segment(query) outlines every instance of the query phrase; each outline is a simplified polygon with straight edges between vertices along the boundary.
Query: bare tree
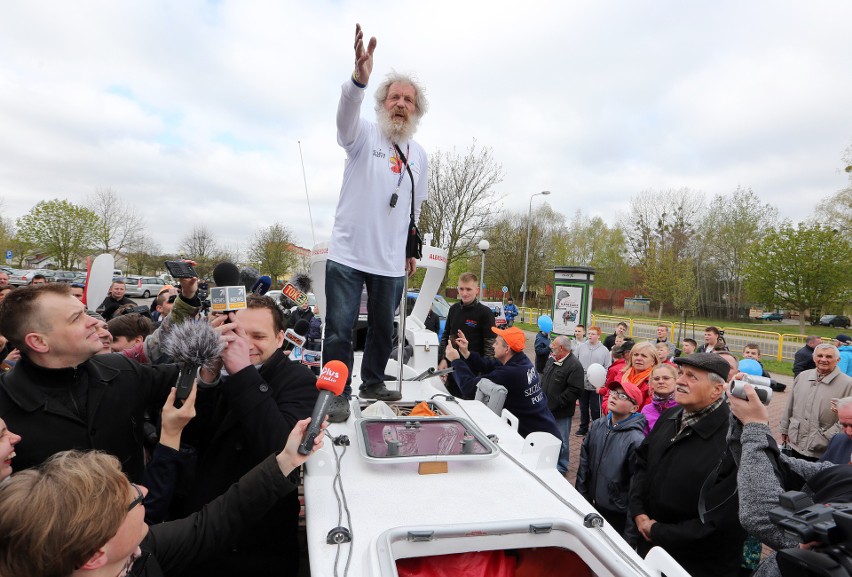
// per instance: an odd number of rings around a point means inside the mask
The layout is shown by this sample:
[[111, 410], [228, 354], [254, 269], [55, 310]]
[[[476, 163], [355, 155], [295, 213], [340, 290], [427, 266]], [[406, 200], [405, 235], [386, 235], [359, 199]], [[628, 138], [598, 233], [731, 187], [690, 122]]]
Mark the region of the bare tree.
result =
[[727, 318], [736, 318], [738, 310], [745, 306], [745, 268], [750, 255], [766, 232], [777, 227], [777, 209], [768, 203], [763, 203], [751, 189], [738, 188], [730, 195], [717, 195], [711, 203], [700, 229], [700, 235], [704, 240], [699, 256], [701, 265], [696, 268], [699, 275], [701, 298], [706, 308], [712, 307], [723, 312]]
[[179, 249], [182, 256], [197, 263], [196, 270], [201, 277], [209, 276], [220, 254], [220, 250], [209, 230], [203, 226], [197, 226], [182, 239]]
[[165, 258], [161, 258], [159, 245], [155, 242], [144, 235], [140, 235], [129, 243], [125, 251], [127, 262], [127, 267], [133, 274], [142, 275], [147, 272], [153, 274], [164, 267]]
[[135, 208], [122, 201], [112, 188], [100, 188], [95, 190], [94, 194], [87, 198], [86, 206], [100, 218], [99, 224], [94, 231], [96, 251], [115, 255], [122, 254], [133, 242], [136, 238], [143, 234], [145, 227], [144, 219], [136, 212]]
[[464, 154], [437, 151], [430, 156], [429, 199], [423, 206], [420, 217], [421, 231], [433, 234], [433, 244], [448, 250], [448, 269], [457, 259], [465, 257], [475, 247], [478, 237], [499, 208], [497, 192], [493, 189], [503, 180], [502, 166], [494, 160], [490, 148], [478, 148], [475, 140]]
[[296, 268], [299, 260], [293, 248], [293, 236], [290, 230], [282, 224], [275, 223], [256, 232], [248, 251], [249, 261], [260, 263], [259, 269], [261, 273], [266, 273], [274, 280], [282, 277]]
[[844, 233], [848, 237], [852, 231], [852, 144], [844, 152], [842, 158], [843, 171], [849, 175], [849, 185], [821, 201], [817, 206], [812, 224], [820, 223]]

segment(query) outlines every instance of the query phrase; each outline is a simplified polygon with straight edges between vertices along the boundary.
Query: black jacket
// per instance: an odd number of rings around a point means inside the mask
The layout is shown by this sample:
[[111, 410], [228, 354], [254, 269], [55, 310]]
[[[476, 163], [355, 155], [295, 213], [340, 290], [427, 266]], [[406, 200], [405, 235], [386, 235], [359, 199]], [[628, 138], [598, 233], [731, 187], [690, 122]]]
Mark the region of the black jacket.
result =
[[[259, 370], [252, 366], [228, 377], [216, 388], [199, 392], [197, 399], [197, 416], [184, 431], [183, 441], [196, 448], [198, 456], [194, 477], [190, 476], [175, 496], [172, 518], [179, 518], [199, 510], [205, 504], [222, 494], [244, 474], [271, 454], [280, 451], [296, 422], [311, 415], [318, 396], [316, 377], [307, 366], [292, 361], [279, 350], [275, 352]], [[239, 572], [263, 574], [277, 565], [279, 571], [284, 557], [287, 564], [298, 562], [297, 525], [300, 506], [297, 493], [279, 501], [239, 542], [232, 543], [210, 565], [194, 567], [188, 574], [209, 575], [231, 575]]]
[[[178, 371], [175, 365], [144, 366], [137, 363], [120, 354], [107, 354], [95, 356], [75, 368], [61, 369], [46, 369], [36, 365], [24, 355], [12, 370], [0, 376], [0, 413], [10, 429], [21, 435], [23, 440], [16, 446], [15, 470], [36, 466], [55, 453], [71, 449], [99, 449], [119, 457], [124, 471], [133, 482], [141, 483], [144, 469], [143, 448], [143, 433], [144, 411], [149, 407], [161, 408], [177, 378]], [[68, 408], [75, 403], [81, 407], [79, 414]], [[71, 389], [77, 393], [73, 400], [68, 396]]]
[[798, 374], [804, 371], [816, 368], [813, 358], [814, 349], [806, 345], [795, 352], [793, 370], [794, 377], [799, 375]]
[[493, 346], [496, 336], [490, 329], [496, 325], [493, 311], [476, 300], [469, 305], [463, 305], [460, 301], [453, 304], [449, 309], [444, 332], [441, 339], [438, 351], [438, 360], [445, 359], [445, 350], [450, 338], [456, 339], [458, 330], [462, 331], [469, 343], [469, 350], [483, 356], [494, 357]]
[[[274, 456], [270, 456], [245, 475], [224, 494], [210, 503], [200, 511], [185, 518], [151, 526], [141, 545], [142, 553], [150, 553], [143, 575], [150, 577], [163, 577], [167, 575], [182, 575], [220, 552], [241, 535], [277, 501], [283, 497], [296, 494], [295, 487], [280, 471]], [[284, 574], [289, 571], [285, 568], [279, 568]]]
[[[651, 530], [652, 544], [640, 537], [627, 540], [636, 542], [643, 557], [652, 545], [659, 545], [675, 558], [692, 577], [720, 577], [738, 574], [745, 534], [738, 521], [737, 467], [732, 456], [727, 450], [726, 436], [730, 411], [725, 403], [695, 424], [687, 434], [675, 441], [684, 407], [676, 406], [663, 413], [637, 452], [636, 471], [629, 492], [628, 516], [630, 520], [643, 513], [656, 521]], [[705, 483], [704, 498], [706, 511], [703, 522], [699, 514], [699, 499]]]
[[548, 407], [556, 419], [561, 419], [574, 416], [576, 403], [584, 388], [584, 370], [580, 362], [572, 352], [562, 359], [561, 363], [557, 363], [552, 357], [548, 359], [541, 376], [542, 388], [548, 400]]
[[97, 309], [106, 320], [110, 320], [113, 316], [117, 309], [126, 304], [137, 304], [133, 301], [125, 296], [120, 300], [115, 300], [112, 296], [108, 295]]

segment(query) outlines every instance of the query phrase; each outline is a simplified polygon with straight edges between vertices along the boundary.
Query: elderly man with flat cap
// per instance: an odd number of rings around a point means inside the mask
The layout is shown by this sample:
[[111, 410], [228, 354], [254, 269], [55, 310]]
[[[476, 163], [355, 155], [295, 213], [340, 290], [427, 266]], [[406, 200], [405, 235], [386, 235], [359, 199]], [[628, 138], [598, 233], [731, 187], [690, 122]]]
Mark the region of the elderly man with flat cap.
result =
[[631, 484], [628, 511], [638, 533], [628, 530], [628, 540], [634, 541], [643, 557], [655, 544], [666, 550], [694, 577], [738, 575], [745, 533], [738, 521], [737, 466], [727, 447], [726, 438], [730, 412], [724, 395], [729, 369], [728, 363], [718, 355], [710, 353], [696, 353], [673, 360], [680, 367], [674, 395], [678, 405], [663, 413], [637, 452], [637, 471]]
[[465, 396], [474, 396], [480, 379], [486, 379], [507, 389], [507, 395], [504, 407], [518, 418], [518, 432], [524, 437], [535, 431], [549, 432], [561, 441], [562, 437], [553, 415], [548, 408], [548, 401], [541, 385], [539, 375], [529, 358], [524, 352], [526, 337], [521, 329], [514, 327], [502, 330], [492, 326], [491, 330], [497, 335], [494, 346], [494, 359], [485, 357], [469, 350], [467, 340], [461, 331], [455, 341], [455, 347], [452, 342], [448, 343], [445, 352], [446, 359], [451, 363], [457, 384]]

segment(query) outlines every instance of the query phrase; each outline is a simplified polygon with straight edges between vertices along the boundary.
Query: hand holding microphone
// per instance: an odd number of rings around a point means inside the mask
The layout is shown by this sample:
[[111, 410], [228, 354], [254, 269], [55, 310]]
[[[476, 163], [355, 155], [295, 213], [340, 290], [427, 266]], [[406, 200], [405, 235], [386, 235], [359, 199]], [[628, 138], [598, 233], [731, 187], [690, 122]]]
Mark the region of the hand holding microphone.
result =
[[331, 360], [323, 367], [316, 384], [320, 392], [313, 411], [310, 422], [305, 431], [302, 442], [298, 448], [298, 453], [302, 455], [308, 455], [314, 447], [314, 441], [321, 431], [323, 423], [327, 416], [333, 399], [341, 394], [345, 386], [349, 372], [346, 364], [337, 360]]

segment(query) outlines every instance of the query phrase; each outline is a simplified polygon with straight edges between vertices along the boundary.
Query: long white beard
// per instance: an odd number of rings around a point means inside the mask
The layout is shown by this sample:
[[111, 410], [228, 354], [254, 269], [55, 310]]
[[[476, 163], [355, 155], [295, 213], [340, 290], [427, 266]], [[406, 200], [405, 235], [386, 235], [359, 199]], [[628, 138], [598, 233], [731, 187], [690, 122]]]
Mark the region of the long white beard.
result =
[[377, 123], [382, 134], [388, 138], [393, 142], [402, 142], [410, 139], [416, 131], [419, 122], [419, 118], [416, 114], [408, 117], [407, 121], [403, 122], [392, 120], [391, 112], [384, 108], [380, 108], [377, 112]]

